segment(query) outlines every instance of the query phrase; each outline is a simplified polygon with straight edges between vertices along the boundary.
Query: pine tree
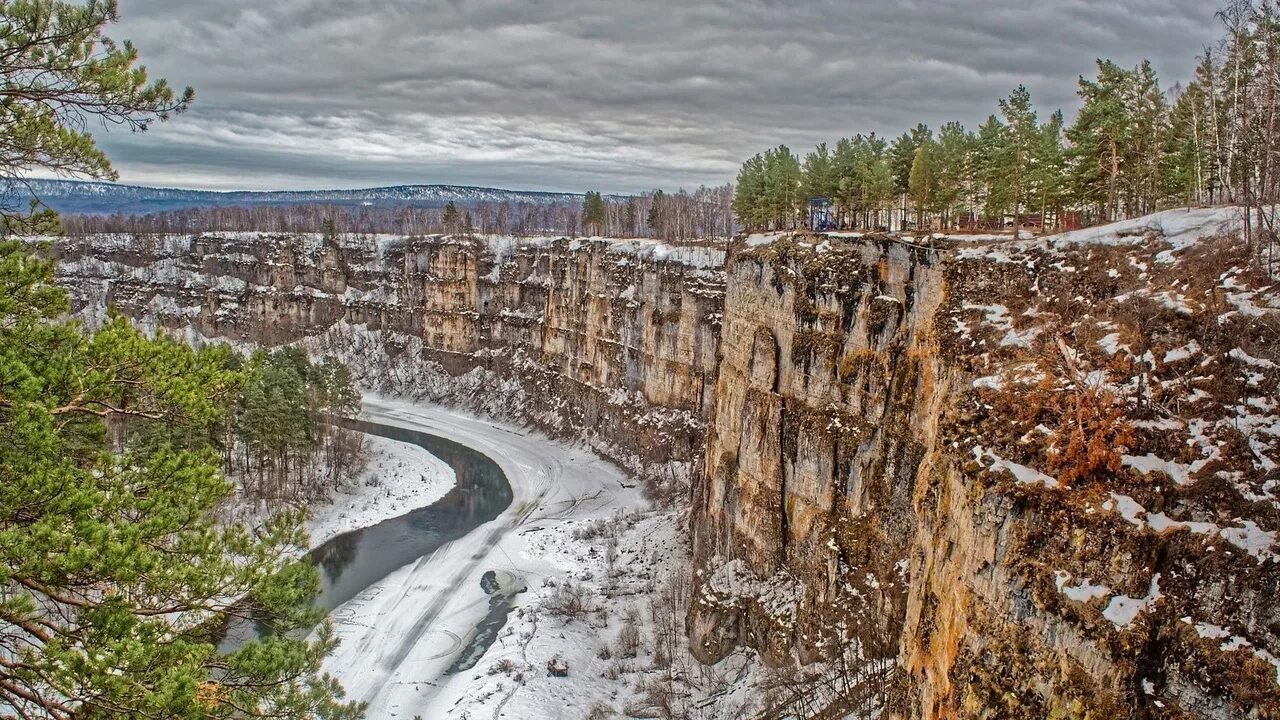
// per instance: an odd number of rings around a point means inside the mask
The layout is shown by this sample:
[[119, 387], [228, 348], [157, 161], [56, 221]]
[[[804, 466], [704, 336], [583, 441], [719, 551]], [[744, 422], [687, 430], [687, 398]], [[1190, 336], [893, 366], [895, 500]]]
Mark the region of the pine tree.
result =
[[458, 232], [459, 212], [454, 202], [450, 200], [445, 207], [441, 217], [441, 222], [443, 227], [446, 232]]
[[839, 139], [830, 159], [830, 175], [826, 183], [843, 225], [846, 215], [855, 226], [873, 228], [880, 224], [882, 213], [888, 209], [894, 194], [894, 181], [886, 141], [873, 134]]
[[840, 138], [832, 155], [832, 189], [834, 202], [843, 227], [846, 223], [846, 215], [849, 223], [856, 225], [859, 221], [857, 201], [860, 193], [857, 187], [856, 175], [858, 162], [858, 150], [856, 146], [856, 138]]
[[952, 228], [963, 215], [999, 222], [1010, 216], [1019, 225], [1025, 213], [1038, 213], [1046, 224], [1060, 222], [1066, 211], [1075, 209], [1086, 223], [1154, 212], [1175, 203], [1238, 203], [1249, 207], [1244, 226], [1245, 244], [1253, 246], [1253, 227], [1267, 230], [1261, 241], [1271, 244], [1277, 222], [1272, 206], [1280, 192], [1280, 7], [1273, 1], [1229, 0], [1217, 15], [1227, 36], [1202, 54], [1193, 81], [1166, 94], [1151, 63], [1145, 60], [1129, 69], [1099, 58], [1095, 77], [1078, 81], [1082, 107], [1068, 128], [1059, 110], [1041, 122], [1024, 85], [999, 102], [999, 111], [971, 133], [957, 123], [944, 124], [935, 137], [923, 123], [887, 142], [873, 133], [839, 139], [832, 147], [823, 142], [806, 155], [795, 182], [795, 159], [783, 145], [751, 158], [742, 166], [732, 207], [737, 216], [749, 229], [792, 227], [804, 197], [831, 197], [838, 223], [870, 228], [894, 227], [896, 215], [914, 204], [918, 224], [932, 219]]
[[1050, 214], [1059, 222], [1066, 191], [1066, 153], [1063, 144], [1064, 118], [1061, 110], [1053, 112], [1048, 121], [1040, 126], [1034, 146], [1028, 175], [1029, 187], [1029, 203], [1038, 208], [1044, 227], [1048, 227]]
[[733, 204], [734, 212], [747, 230], [756, 230], [766, 228], [768, 213], [765, 198], [766, 187], [764, 158], [760, 153], [745, 161], [736, 179]]
[[925, 214], [931, 212], [935, 209], [937, 178], [933, 160], [935, 152], [933, 141], [919, 145], [916, 150], [909, 177], [909, 190], [917, 215], [916, 225], [917, 229], [925, 229]]
[[337, 417], [354, 417], [359, 414], [362, 405], [360, 393], [350, 369], [335, 357], [326, 356], [317, 364], [312, 367], [312, 377], [311, 384], [318, 390], [318, 400], [314, 412], [321, 415]]
[[1180, 204], [1192, 205], [1210, 202], [1209, 191], [1216, 176], [1217, 157], [1214, 140], [1214, 104], [1206, 88], [1210, 84], [1202, 81], [1204, 69], [1203, 62], [1197, 78], [1184, 88], [1176, 90], [1169, 118], [1169, 130], [1162, 148], [1162, 194]]
[[970, 203], [975, 182], [973, 161], [975, 138], [959, 122], [950, 122], [940, 126], [936, 148], [937, 188], [935, 192], [944, 227], [951, 227], [963, 208], [971, 210]]
[[734, 211], [747, 229], [794, 229], [799, 217], [804, 186], [800, 162], [786, 146], [778, 146], [752, 158], [744, 163], [738, 175], [733, 203]]
[[582, 213], [582, 223], [584, 232], [591, 235], [599, 235], [604, 233], [607, 213], [607, 207], [602, 195], [598, 192], [588, 190], [584, 197]]
[[915, 160], [917, 150], [923, 145], [933, 140], [932, 131], [925, 125], [921, 123], [911, 130], [902, 134], [889, 146], [890, 164], [893, 176], [894, 191], [899, 194], [909, 193], [910, 172]]
[[1138, 215], [1153, 212], [1161, 199], [1161, 155], [1168, 133], [1169, 113], [1167, 101], [1154, 70], [1149, 62], [1145, 60], [1131, 71], [1128, 91], [1129, 139], [1122, 150], [1122, 195], [1127, 214]]
[[983, 214], [987, 219], [999, 221], [1011, 208], [1014, 202], [1011, 186], [1006, 179], [1013, 162], [1013, 153], [1008, 129], [995, 115], [991, 115], [978, 129], [975, 141], [977, 159], [976, 174], [980, 187]]
[[[192, 430], [217, 424], [243, 380], [223, 347], [196, 351], [173, 339], [144, 337], [116, 315], [93, 335], [59, 318], [67, 309], [66, 297], [52, 285], [52, 265], [35, 259], [15, 242], [0, 244], [0, 385], [0, 531], [0, 620], [7, 629], [0, 637], [0, 704], [30, 716], [55, 718], [104, 717], [229, 717], [261, 712], [287, 718], [355, 718], [359, 708], [336, 703], [342, 692], [318, 667], [334, 642], [325, 628], [314, 641], [286, 631], [313, 627], [321, 618], [309, 605], [319, 584], [313, 566], [291, 558], [305, 543], [297, 513], [281, 514], [255, 530], [219, 522], [215, 509], [233, 490], [219, 475], [213, 449], [135, 441], [128, 431], [132, 424], [148, 422]], [[282, 632], [225, 655], [216, 650], [217, 627], [252, 606]]]
[[[0, 484], [0, 713], [23, 718], [217, 718], [222, 717], [355, 718], [361, 707], [341, 703], [342, 689], [319, 669], [335, 642], [326, 624], [312, 640], [305, 633], [323, 620], [311, 602], [319, 586], [315, 568], [296, 558], [306, 544], [298, 513], [283, 513], [252, 529], [219, 520], [217, 509], [233, 492], [219, 473], [214, 439], [246, 377], [225, 347], [196, 350], [174, 339], [144, 336], [115, 314], [94, 334], [67, 320], [68, 299], [53, 283], [52, 265], [15, 242], [0, 243]], [[108, 40], [104, 28], [119, 19], [115, 0], [93, 0], [83, 5], [47, 0], [0, 1], [0, 68], [5, 79], [0, 88], [0, 178], [13, 178], [40, 169], [113, 180], [116, 173], [87, 130], [95, 119], [137, 130], [187, 108], [192, 92], [174, 92], [163, 80], [149, 81], [132, 45]], [[223, 623], [250, 610], [278, 631], [231, 652], [219, 652], [216, 641]], [[4, 231], [29, 230], [50, 215], [5, 209]]]
[[835, 182], [834, 162], [825, 142], [816, 147], [814, 151], [806, 155], [802, 171], [802, 193], [807, 198], [833, 197], [836, 189]]
[[1095, 204], [1104, 219], [1111, 220], [1119, 217], [1122, 185], [1121, 178], [1123, 151], [1130, 139], [1133, 127], [1129, 103], [1135, 75], [1109, 60], [1097, 60], [1098, 74], [1094, 81], [1079, 77], [1079, 94], [1084, 103], [1067, 135], [1073, 148], [1075, 173], [1072, 182], [1078, 202]]
[[811, 152], [806, 155], [802, 169], [802, 187], [801, 194], [805, 200], [824, 198], [831, 199], [836, 193], [834, 168], [833, 159], [825, 143], [821, 143]]
[[[190, 88], [178, 93], [163, 80], [149, 80], [145, 68], [137, 65], [137, 50], [129, 43], [114, 44], [105, 34], [106, 27], [119, 19], [116, 0], [94, 0], [83, 5], [53, 0], [23, 0], [0, 3], [0, 65], [4, 79], [0, 91], [0, 182], [11, 181], [38, 169], [111, 180], [117, 176], [105, 154], [98, 148], [88, 130], [97, 120], [142, 131], [152, 122], [186, 110], [194, 95]], [[48, 213], [33, 213], [22, 207], [0, 208], [0, 220], [8, 230], [27, 232], [53, 219]]]
[[799, 161], [784, 144], [766, 152], [764, 160], [765, 174], [765, 184], [764, 203], [767, 210], [768, 221], [774, 229], [795, 229], [800, 212], [800, 197], [802, 189], [801, 169]]
[[650, 235], [656, 238], [664, 237], [666, 230], [667, 210], [665, 193], [659, 189], [652, 192], [650, 206], [647, 216], [647, 223]]
[[623, 214], [623, 229], [622, 233], [624, 237], [633, 237], [636, 233], [636, 228], [638, 221], [638, 208], [634, 197], [629, 197], [624, 205]]
[[1021, 219], [1028, 197], [1028, 186], [1033, 154], [1038, 140], [1037, 118], [1028, 90], [1020, 84], [1006, 99], [1001, 100], [999, 104], [1007, 130], [1007, 152], [1005, 156], [1005, 165], [1002, 169], [1003, 181], [1008, 187], [1012, 207], [1014, 232], [1017, 233], [1021, 223]]
[[906, 203], [910, 193], [910, 175], [917, 149], [932, 140], [932, 131], [925, 125], [921, 123], [908, 132], [904, 133], [890, 144], [888, 151], [888, 162], [892, 175], [893, 193], [901, 199], [901, 220], [905, 223]]
[[856, 169], [857, 185], [860, 190], [859, 204], [866, 218], [864, 226], [870, 229], [881, 229], [886, 227], [892, 210], [892, 201], [896, 192], [896, 187], [887, 142], [872, 132], [859, 144], [854, 145], [858, 148], [858, 157]]
[[253, 469], [257, 472], [258, 496], [281, 499], [294, 499], [301, 495], [301, 471], [314, 444], [313, 414], [308, 395], [308, 377], [312, 369], [304, 352], [297, 348], [282, 348], [271, 352], [258, 351], [251, 361], [245, 396], [239, 420], [240, 434], [253, 460]]

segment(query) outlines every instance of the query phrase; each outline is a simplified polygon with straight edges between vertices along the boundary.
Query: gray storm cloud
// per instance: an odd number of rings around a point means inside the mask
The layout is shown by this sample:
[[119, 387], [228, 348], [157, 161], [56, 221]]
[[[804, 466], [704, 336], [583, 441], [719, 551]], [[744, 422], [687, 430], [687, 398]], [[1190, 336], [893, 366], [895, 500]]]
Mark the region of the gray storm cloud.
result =
[[198, 90], [193, 110], [140, 136], [111, 131], [101, 137], [126, 182], [231, 189], [351, 187], [399, 183], [458, 183], [555, 190], [633, 191], [731, 181], [742, 158], [782, 141], [798, 150], [854, 132], [897, 133], [910, 125], [958, 120], [974, 126], [994, 110], [996, 100], [1019, 83], [1027, 84], [1041, 111], [1074, 110], [1076, 76], [1091, 73], [1095, 57], [1110, 57], [1128, 65], [1148, 57], [1167, 85], [1187, 78], [1202, 47], [1218, 36], [1210, 0], [1018, 2], [987, 0], [927, 2], [815, 1], [671, 2], [667, 0], [427, 0], [121, 0], [122, 23], [111, 34], [135, 41], [152, 73]]

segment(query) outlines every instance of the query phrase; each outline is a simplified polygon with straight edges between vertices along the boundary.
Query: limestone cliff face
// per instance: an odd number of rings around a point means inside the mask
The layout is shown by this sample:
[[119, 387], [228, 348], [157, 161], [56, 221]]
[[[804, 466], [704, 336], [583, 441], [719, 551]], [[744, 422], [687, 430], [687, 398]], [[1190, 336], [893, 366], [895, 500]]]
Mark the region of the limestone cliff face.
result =
[[709, 422], [704, 479], [695, 486], [695, 554], [704, 590], [690, 615], [694, 646], [707, 659], [716, 659], [739, 642], [756, 646], [777, 662], [793, 654], [816, 659], [823, 649], [896, 636], [906, 597], [904, 569], [915, 529], [914, 479], [932, 440], [937, 390], [945, 372], [933, 347], [931, 320], [944, 294], [939, 252], [895, 242], [866, 242], [816, 250], [811, 243], [788, 239], [733, 255], [728, 264], [721, 363]]
[[1280, 557], [1274, 547], [1280, 524], [1280, 346], [1280, 296], [1238, 242], [1227, 237], [1175, 245], [1156, 222], [1132, 233], [977, 245], [871, 237], [780, 236], [739, 241], [730, 253], [641, 242], [215, 234], [175, 238], [101, 237], [60, 242], [61, 277], [83, 310], [107, 301], [143, 321], [204, 336], [271, 344], [297, 341], [344, 357], [371, 387], [463, 404], [579, 437], [652, 480], [692, 480], [693, 592], [688, 622], [692, 648], [711, 662], [742, 646], [756, 647], [772, 664], [807, 663], [805, 697], [832, 717], [879, 708], [895, 718], [1280, 717]]
[[209, 234], [160, 238], [99, 236], [58, 242], [61, 281], [71, 289], [78, 311], [110, 305], [151, 325], [216, 338], [270, 345], [302, 341], [318, 351], [341, 354], [372, 388], [473, 405], [510, 418], [534, 422], [555, 433], [585, 437], [606, 454], [658, 480], [680, 480], [700, 454], [706, 406], [713, 386], [723, 293], [722, 252], [711, 248], [675, 248], [646, 241], [611, 243], [589, 240], [427, 237], [325, 237], [253, 233]]
[[879, 704], [891, 718], [1275, 717], [1280, 708], [1276, 533], [1277, 437], [1275, 389], [1280, 369], [1270, 335], [1280, 319], [1280, 298], [1249, 265], [1239, 243], [1221, 238], [1175, 253], [1156, 231], [1107, 246], [1031, 241], [989, 247], [925, 247], [882, 239], [786, 238], [735, 253], [728, 260], [721, 361], [708, 423], [705, 470], [694, 490], [694, 599], [689, 620], [692, 647], [710, 662], [739, 645], [754, 646], [772, 661], [822, 660], [829, 677], [812, 685], [837, 714]]

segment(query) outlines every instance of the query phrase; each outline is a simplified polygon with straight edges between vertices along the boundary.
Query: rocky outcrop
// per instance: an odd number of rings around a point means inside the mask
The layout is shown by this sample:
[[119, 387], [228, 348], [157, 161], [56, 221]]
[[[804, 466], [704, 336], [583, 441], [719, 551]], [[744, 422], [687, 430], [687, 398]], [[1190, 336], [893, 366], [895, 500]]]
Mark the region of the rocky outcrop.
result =
[[695, 592], [689, 623], [693, 651], [712, 662], [740, 644], [755, 647], [776, 664], [792, 658], [821, 661], [807, 687], [828, 700], [833, 715], [878, 705], [892, 718], [1273, 717], [1280, 708], [1276, 533], [1276, 454], [1280, 447], [1274, 390], [1280, 375], [1272, 333], [1280, 326], [1280, 302], [1237, 241], [1214, 237], [1179, 247], [1154, 230], [1134, 233], [968, 247], [927, 247], [887, 239], [779, 238], [729, 257], [721, 361], [708, 427], [705, 470], [694, 491]]
[[[793, 655], [814, 660], [831, 648], [885, 640], [897, 634], [906, 600], [905, 566], [916, 525], [914, 480], [936, 433], [937, 395], [947, 372], [934, 347], [932, 319], [945, 294], [940, 254], [937, 250], [884, 240], [815, 249], [812, 241], [786, 239], [736, 254], [729, 261], [721, 359], [708, 430], [705, 473], [695, 489], [695, 555], [704, 584], [691, 616], [692, 646], [711, 661], [739, 643], [754, 645], [777, 663]], [[742, 591], [759, 582], [761, 592]]]
[[693, 591], [688, 623], [692, 650], [709, 663], [747, 645], [778, 666], [805, 662], [801, 695], [833, 716], [882, 709], [886, 718], [1276, 717], [1280, 712], [1280, 558], [1273, 547], [1280, 524], [1279, 297], [1243, 244], [1205, 229], [1189, 240], [1196, 216], [1179, 215], [1176, 238], [1157, 221], [1057, 238], [971, 245], [936, 239], [780, 235], [739, 240], [731, 252], [636, 241], [226, 235], [155, 239], [99, 237], [58, 243], [62, 278], [87, 313], [108, 300], [129, 315], [175, 330], [257, 343], [303, 342], [320, 352], [339, 352], [371, 387], [460, 403], [590, 440], [600, 451], [653, 478], [692, 479]]

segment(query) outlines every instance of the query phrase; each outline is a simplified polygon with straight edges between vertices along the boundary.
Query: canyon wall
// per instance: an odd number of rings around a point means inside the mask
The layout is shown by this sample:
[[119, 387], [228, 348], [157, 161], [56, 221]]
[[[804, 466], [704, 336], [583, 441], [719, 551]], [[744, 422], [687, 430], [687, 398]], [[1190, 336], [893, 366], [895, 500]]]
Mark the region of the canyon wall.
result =
[[557, 435], [584, 439], [602, 453], [651, 481], [659, 492], [678, 492], [700, 456], [706, 407], [713, 388], [723, 291], [723, 251], [712, 248], [677, 248], [645, 240], [623, 243], [562, 239], [287, 235], [264, 233], [211, 233], [193, 236], [96, 236], [58, 242], [60, 280], [71, 290], [75, 312], [92, 315], [108, 305], [148, 325], [201, 338], [270, 345], [302, 342], [315, 352], [340, 355], [370, 389], [460, 405], [518, 422], [531, 422]]
[[831, 648], [878, 642], [880, 654], [893, 646], [905, 607], [908, 550], [917, 524], [913, 482], [936, 435], [937, 399], [944, 394], [949, 372], [936, 350], [931, 321], [945, 295], [941, 254], [936, 250], [885, 240], [818, 248], [811, 242], [787, 238], [733, 255], [728, 264], [721, 361], [709, 423], [704, 474], [694, 497], [695, 556], [701, 588], [691, 616], [692, 644], [709, 661], [741, 643], [755, 646], [776, 663], [792, 655], [815, 659]]
[[941, 239], [780, 235], [739, 239], [730, 252], [638, 241], [283, 236], [215, 233], [185, 238], [102, 237], [58, 242], [61, 279], [88, 315], [106, 300], [136, 319], [200, 336], [264, 343], [298, 342], [345, 357], [372, 388], [461, 404], [584, 439], [662, 488], [691, 487], [690, 525], [694, 541], [693, 594], [687, 626], [694, 652], [710, 663], [745, 645], [780, 667], [801, 661], [795, 685], [833, 717], [883, 707], [886, 718], [1276, 717], [1280, 710], [1280, 557], [1275, 554], [1280, 447], [1276, 389], [1280, 382], [1280, 297], [1237, 242], [1206, 216], [1190, 242], [1167, 221], [1053, 239], [977, 244]]
[[711, 663], [741, 644], [755, 647], [770, 661], [824, 660], [826, 677], [808, 678], [811, 693], [829, 699], [828, 717], [881, 706], [889, 718], [1275, 717], [1280, 710], [1280, 627], [1277, 488], [1280, 297], [1243, 245], [1209, 214], [1191, 236], [1174, 236], [1187, 217], [1154, 218], [1151, 223], [1047, 239], [972, 245], [879, 238], [764, 237], [728, 259], [721, 358], [707, 429], [705, 470], [694, 492], [694, 599], [689, 620], [692, 648]]

